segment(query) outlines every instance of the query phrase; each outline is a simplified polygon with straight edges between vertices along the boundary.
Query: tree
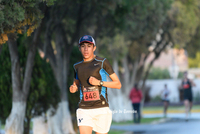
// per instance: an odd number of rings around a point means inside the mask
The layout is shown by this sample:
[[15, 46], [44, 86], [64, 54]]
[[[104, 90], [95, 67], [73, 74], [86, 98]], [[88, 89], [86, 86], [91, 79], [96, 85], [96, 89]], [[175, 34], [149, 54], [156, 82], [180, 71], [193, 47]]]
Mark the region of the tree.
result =
[[[9, 133], [22, 134], [23, 132], [24, 121], [26, 105], [27, 98], [29, 91], [32, 71], [33, 67], [33, 63], [35, 55], [36, 49], [37, 40], [38, 40], [40, 32], [40, 26], [34, 33], [33, 42], [29, 45], [29, 52], [27, 57], [26, 68], [24, 75], [22, 77], [21, 74], [20, 59], [19, 54], [17, 48], [16, 36], [16, 32], [21, 33], [22, 33], [23, 29], [27, 29], [27, 35], [29, 35], [37, 28], [40, 23], [42, 17], [42, 13], [39, 8], [40, 0], [34, 1], [36, 0], [15, 1], [11, 1], [1, 0], [0, 2], [0, 6], [2, 10], [0, 11], [1, 21], [0, 19], [1, 28], [0, 30], [1, 40], [0, 42], [3, 43], [8, 40], [9, 51], [10, 51], [11, 62], [12, 70], [11, 68], [12, 74], [12, 87], [13, 91], [12, 104], [12, 109], [10, 114], [6, 121], [6, 125], [5, 129], [6, 133], [11, 134]], [[53, 0], [47, 0], [47, 2], [52, 3]], [[24, 78], [24, 81], [21, 81], [21, 78]]]
[[[38, 53], [36, 55], [35, 63], [33, 69], [33, 73], [31, 81], [30, 91], [27, 98], [27, 104], [25, 118], [24, 133], [28, 134], [30, 130], [30, 122], [33, 117], [41, 115], [47, 112], [48, 109], [52, 107], [56, 108], [57, 104], [59, 100], [59, 91], [57, 85], [57, 84], [54, 79], [53, 74], [50, 67], [47, 62], [42, 60]], [[12, 92], [11, 71], [11, 63], [9, 54], [8, 45], [4, 44], [3, 50], [0, 59], [1, 63], [3, 63], [3, 66], [1, 66], [1, 75], [2, 73], [0, 80], [1, 86], [0, 91], [1, 89], [1, 101], [0, 105], [2, 108], [1, 115], [0, 119], [4, 122], [5, 120], [8, 116], [12, 106], [12, 100], [10, 99], [12, 96]], [[27, 55], [26, 51], [27, 47], [25, 42], [28, 42], [26, 35], [19, 35], [18, 42], [19, 43], [18, 47], [20, 59], [21, 69], [22, 73], [24, 73], [25, 69], [25, 64]], [[5, 59], [6, 56], [6, 61]]]
[[175, 0], [172, 5], [172, 7], [170, 11], [169, 9], [168, 16], [169, 20], [171, 20], [171, 22], [174, 26], [174, 27], [170, 32], [174, 42], [174, 45], [178, 45], [181, 47], [185, 47], [191, 40], [193, 36], [194, 36], [199, 25], [200, 19], [199, 17], [200, 13], [199, 7], [200, 3], [198, 0]]

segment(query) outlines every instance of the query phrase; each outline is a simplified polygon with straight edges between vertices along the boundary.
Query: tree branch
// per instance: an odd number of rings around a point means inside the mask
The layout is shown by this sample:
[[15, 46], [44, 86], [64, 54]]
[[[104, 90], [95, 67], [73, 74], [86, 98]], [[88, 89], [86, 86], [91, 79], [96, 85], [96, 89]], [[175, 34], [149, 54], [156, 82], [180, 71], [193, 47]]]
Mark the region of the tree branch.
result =
[[12, 78], [12, 82], [13, 96], [13, 100], [11, 101], [24, 101], [24, 97], [23, 92], [21, 92], [22, 87], [21, 74], [20, 67], [19, 56], [17, 46], [16, 38], [17, 38], [15, 34], [13, 33], [9, 34], [8, 35], [8, 43], [9, 49], [11, 60], [11, 66]]
[[45, 54], [45, 58], [46, 56], [49, 60], [51, 65], [54, 72], [55, 74], [56, 72], [55, 73], [56, 67], [56, 59], [54, 53], [54, 51], [51, 44], [51, 36], [53, 29], [51, 29], [51, 25], [53, 22], [53, 21], [51, 18], [47, 23], [47, 25], [45, 33], [45, 44], [44, 42], [43, 47], [42, 51], [43, 50]]
[[26, 65], [24, 77], [23, 87], [23, 91], [25, 95], [25, 97], [27, 97], [30, 89], [31, 77], [34, 64], [34, 60], [36, 52], [37, 44], [38, 44], [38, 40], [40, 36], [42, 26], [44, 25], [44, 21], [43, 20], [39, 27], [35, 30], [33, 40], [31, 45], [30, 46], [28, 55], [26, 63]]

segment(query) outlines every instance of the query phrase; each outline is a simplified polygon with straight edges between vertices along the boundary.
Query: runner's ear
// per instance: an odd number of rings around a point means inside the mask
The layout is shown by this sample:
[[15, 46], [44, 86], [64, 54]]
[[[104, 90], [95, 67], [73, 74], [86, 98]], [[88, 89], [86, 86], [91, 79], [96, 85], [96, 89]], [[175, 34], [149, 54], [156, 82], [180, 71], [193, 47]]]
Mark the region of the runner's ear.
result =
[[96, 46], [94, 44], [93, 53], [96, 49]]
[[79, 44], [79, 48], [78, 46], [80, 53], [81, 51], [81, 46]]

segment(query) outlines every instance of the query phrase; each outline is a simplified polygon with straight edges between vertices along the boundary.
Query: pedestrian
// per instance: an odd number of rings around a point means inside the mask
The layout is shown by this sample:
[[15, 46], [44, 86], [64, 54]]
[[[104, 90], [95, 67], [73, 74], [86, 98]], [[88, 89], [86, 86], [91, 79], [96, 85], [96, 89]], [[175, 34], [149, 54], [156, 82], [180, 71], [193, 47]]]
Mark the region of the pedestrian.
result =
[[192, 86], [196, 86], [196, 85], [192, 80], [188, 79], [188, 73], [186, 72], [184, 72], [184, 77], [181, 84], [182, 86], [184, 98], [185, 111], [186, 117], [186, 121], [188, 121], [189, 115], [190, 111], [191, 112], [192, 107], [193, 103], [192, 105], [193, 97], [192, 90]]
[[129, 97], [131, 100], [133, 109], [134, 109], [133, 115], [134, 119], [134, 123], [140, 123], [141, 118], [140, 107], [140, 103], [142, 99], [142, 94], [141, 90], [138, 89], [138, 84], [135, 84], [133, 88], [132, 88], [130, 92]]
[[167, 83], [166, 85], [165, 83], [164, 88], [161, 92], [161, 98], [163, 102], [164, 109], [163, 114], [164, 112], [164, 117], [167, 117], [167, 111], [169, 104], [169, 97], [170, 91], [167, 86]]
[[[113, 70], [109, 62], [106, 58], [102, 58], [94, 54], [96, 47], [95, 41], [92, 36], [88, 35], [84, 35], [86, 36], [81, 37], [79, 41], [79, 49], [82, 55], [83, 59], [81, 62], [74, 64], [74, 80], [73, 84], [69, 88], [71, 93], [76, 93], [79, 88], [80, 94], [79, 107], [76, 111], [77, 121], [79, 128], [80, 134], [92, 134], [92, 129], [98, 134], [107, 134], [110, 128], [112, 120], [112, 112], [109, 108], [107, 92], [107, 88], [111, 88], [120, 89], [121, 87], [121, 83], [118, 78], [118, 77]], [[110, 76], [111, 81], [108, 82], [106, 79], [106, 75]]]

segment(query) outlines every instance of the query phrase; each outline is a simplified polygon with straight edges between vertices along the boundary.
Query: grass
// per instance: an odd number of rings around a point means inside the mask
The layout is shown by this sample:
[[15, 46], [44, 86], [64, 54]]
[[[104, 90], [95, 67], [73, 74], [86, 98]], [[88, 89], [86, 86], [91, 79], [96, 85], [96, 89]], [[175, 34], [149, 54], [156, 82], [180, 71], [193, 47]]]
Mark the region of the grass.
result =
[[[161, 106], [155, 106], [153, 107], [144, 107], [143, 110], [143, 114], [147, 114], [158, 113], [163, 113], [163, 107]], [[185, 111], [185, 107], [183, 106], [169, 106], [168, 109], [168, 111], [166, 112], [171, 113], [184, 113]], [[192, 112], [195, 113], [196, 112], [200, 112], [200, 105], [194, 105], [192, 108]]]
[[[142, 118], [140, 123], [142, 124], [153, 123], [151, 122], [157, 121], [163, 118], [157, 117], [155, 118]], [[112, 125], [128, 125], [131, 124], [129, 125], [134, 124], [133, 121], [134, 120], [132, 120], [128, 121], [122, 122], [112, 122]]]
[[1, 129], [4, 129], [5, 127], [5, 125], [1, 124]]
[[107, 133], [110, 134], [122, 134], [126, 132], [126, 131], [113, 130], [111, 130]]
[[[111, 130], [107, 133], [110, 134], [122, 134], [126, 132], [126, 131], [113, 130]], [[93, 130], [92, 134], [96, 134]]]

